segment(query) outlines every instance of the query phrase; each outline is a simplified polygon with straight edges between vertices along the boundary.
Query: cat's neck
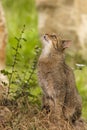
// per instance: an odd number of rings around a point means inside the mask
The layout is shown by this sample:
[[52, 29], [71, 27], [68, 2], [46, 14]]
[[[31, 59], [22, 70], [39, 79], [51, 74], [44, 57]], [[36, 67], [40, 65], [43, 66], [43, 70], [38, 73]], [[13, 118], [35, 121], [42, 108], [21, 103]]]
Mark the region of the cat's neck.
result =
[[59, 54], [55, 52], [50, 52], [50, 50], [46, 48], [44, 50], [43, 49], [39, 59], [41, 62], [48, 63], [48, 62], [54, 64], [61, 64], [62, 65], [65, 61], [65, 56], [63, 54]]

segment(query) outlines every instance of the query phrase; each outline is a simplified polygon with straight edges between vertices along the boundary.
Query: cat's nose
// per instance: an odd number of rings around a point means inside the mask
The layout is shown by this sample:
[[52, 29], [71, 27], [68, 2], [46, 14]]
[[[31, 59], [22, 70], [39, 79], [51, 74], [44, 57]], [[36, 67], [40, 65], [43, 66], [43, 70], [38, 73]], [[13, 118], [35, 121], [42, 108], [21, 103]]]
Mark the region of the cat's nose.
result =
[[44, 39], [46, 39], [46, 35], [44, 35]]
[[45, 34], [44, 37], [45, 40], [48, 36], [48, 34]]
[[44, 34], [43, 37], [43, 39], [48, 40], [48, 34]]

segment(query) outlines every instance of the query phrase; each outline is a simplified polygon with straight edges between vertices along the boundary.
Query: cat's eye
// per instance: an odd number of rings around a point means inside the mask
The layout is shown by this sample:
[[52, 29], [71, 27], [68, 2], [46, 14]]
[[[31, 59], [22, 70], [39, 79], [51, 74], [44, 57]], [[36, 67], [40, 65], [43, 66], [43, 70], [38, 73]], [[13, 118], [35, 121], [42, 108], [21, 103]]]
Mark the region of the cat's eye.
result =
[[52, 35], [50, 36], [54, 39], [56, 39], [56, 35]]

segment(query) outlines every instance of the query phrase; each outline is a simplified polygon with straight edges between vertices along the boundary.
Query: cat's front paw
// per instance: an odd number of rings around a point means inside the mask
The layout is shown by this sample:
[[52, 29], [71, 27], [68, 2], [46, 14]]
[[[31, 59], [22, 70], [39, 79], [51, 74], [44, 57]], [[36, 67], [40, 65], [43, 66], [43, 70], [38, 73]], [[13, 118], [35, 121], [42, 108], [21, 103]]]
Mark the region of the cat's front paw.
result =
[[50, 106], [46, 104], [47, 105], [43, 105], [42, 110], [45, 110], [47, 114], [50, 112]]

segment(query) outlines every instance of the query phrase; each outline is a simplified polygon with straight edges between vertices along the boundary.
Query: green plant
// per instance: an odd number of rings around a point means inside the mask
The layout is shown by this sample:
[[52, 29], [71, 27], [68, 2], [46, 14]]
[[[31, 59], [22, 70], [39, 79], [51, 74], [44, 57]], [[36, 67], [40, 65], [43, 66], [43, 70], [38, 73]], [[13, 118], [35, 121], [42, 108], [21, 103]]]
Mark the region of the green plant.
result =
[[12, 46], [13, 54], [13, 59], [12, 64], [9, 65], [9, 69], [5, 70], [2, 70], [1, 73], [3, 73], [3, 74], [8, 76], [9, 82], [9, 90], [8, 94], [13, 97], [13, 98], [17, 100], [18, 98], [23, 97], [24, 97], [24, 101], [26, 97], [26, 99], [27, 99], [31, 97], [35, 97], [36, 99], [36, 96], [31, 93], [31, 89], [34, 87], [38, 86], [36, 82], [37, 79], [36, 78], [35, 74], [38, 56], [39, 56], [40, 48], [37, 46], [36, 45], [34, 51], [35, 53], [32, 60], [30, 60], [30, 62], [25, 60], [24, 62], [24, 58], [22, 52], [24, 51], [22, 51], [24, 44], [27, 40], [24, 38], [25, 26], [24, 24], [22, 31], [20, 33], [19, 37], [15, 37], [16, 41], [15, 46]]

